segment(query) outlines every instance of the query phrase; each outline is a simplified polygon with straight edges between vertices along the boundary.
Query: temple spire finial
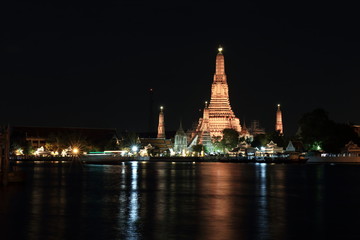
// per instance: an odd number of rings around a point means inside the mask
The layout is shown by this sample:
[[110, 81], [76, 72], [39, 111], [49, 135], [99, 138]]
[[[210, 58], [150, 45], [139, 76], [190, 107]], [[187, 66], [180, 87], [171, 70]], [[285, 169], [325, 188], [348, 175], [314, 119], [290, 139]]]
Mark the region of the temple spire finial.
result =
[[222, 53], [223, 48], [222, 47], [220, 44], [218, 48], [219, 53]]

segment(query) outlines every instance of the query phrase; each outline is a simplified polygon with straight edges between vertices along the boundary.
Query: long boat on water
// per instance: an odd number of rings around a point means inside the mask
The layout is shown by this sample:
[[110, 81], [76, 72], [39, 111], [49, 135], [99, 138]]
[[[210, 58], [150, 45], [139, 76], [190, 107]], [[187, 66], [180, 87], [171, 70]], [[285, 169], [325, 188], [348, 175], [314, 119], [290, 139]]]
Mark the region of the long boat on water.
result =
[[350, 153], [335, 154], [331, 154], [323, 153], [319, 155], [309, 155], [308, 158], [308, 163], [360, 163], [360, 154], [358, 153], [354, 153], [348, 154]]

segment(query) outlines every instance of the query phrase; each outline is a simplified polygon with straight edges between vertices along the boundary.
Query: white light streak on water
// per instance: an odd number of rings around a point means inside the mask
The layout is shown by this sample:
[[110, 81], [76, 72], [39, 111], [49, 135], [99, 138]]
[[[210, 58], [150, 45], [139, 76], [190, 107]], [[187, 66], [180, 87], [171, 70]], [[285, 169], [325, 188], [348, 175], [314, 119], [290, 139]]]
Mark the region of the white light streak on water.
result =
[[267, 187], [267, 164], [265, 163], [261, 163], [256, 165], [257, 167], [257, 171], [258, 191], [258, 209], [257, 207], [258, 215], [257, 213], [258, 219], [258, 228], [265, 232], [266, 231], [268, 230], [268, 208]]
[[130, 204], [130, 213], [129, 217], [130, 223], [134, 223], [138, 218], [138, 207], [139, 209], [138, 200], [137, 182], [138, 174], [138, 162], [132, 162], [131, 165], [132, 170], [131, 181], [131, 185]]

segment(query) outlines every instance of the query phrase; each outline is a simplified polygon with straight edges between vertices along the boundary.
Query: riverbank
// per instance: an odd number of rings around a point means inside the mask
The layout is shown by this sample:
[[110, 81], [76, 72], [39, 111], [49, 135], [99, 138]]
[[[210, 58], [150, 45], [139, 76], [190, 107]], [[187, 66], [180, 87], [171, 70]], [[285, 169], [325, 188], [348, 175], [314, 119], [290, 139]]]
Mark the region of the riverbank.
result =
[[125, 162], [133, 161], [150, 162], [220, 162], [243, 163], [306, 163], [306, 159], [300, 160], [302, 161], [285, 158], [258, 158], [236, 157], [215, 156], [197, 157], [123, 157], [115, 156], [117, 157], [109, 156], [88, 156], [84, 157], [53, 157], [33, 158], [11, 159], [12, 164], [25, 163], [32, 163], [36, 164], [41, 163], [53, 163], [57, 164], [62, 163], [66, 163], [79, 162], [85, 164], [100, 164], [117, 165], [121, 164]]

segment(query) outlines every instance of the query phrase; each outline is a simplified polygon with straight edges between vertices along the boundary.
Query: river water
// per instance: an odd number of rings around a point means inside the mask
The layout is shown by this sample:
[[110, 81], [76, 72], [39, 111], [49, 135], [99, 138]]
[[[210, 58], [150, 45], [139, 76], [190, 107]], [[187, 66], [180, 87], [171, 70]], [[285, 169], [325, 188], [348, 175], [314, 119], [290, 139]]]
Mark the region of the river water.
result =
[[18, 166], [26, 172], [26, 182], [21, 184], [12, 184], [7, 187], [0, 187], [0, 239], [161, 239], [330, 239], [360, 239], [360, 165], [300, 164], [204, 163], [127, 162], [122, 165], [89, 165], [77, 166], [40, 164]]

